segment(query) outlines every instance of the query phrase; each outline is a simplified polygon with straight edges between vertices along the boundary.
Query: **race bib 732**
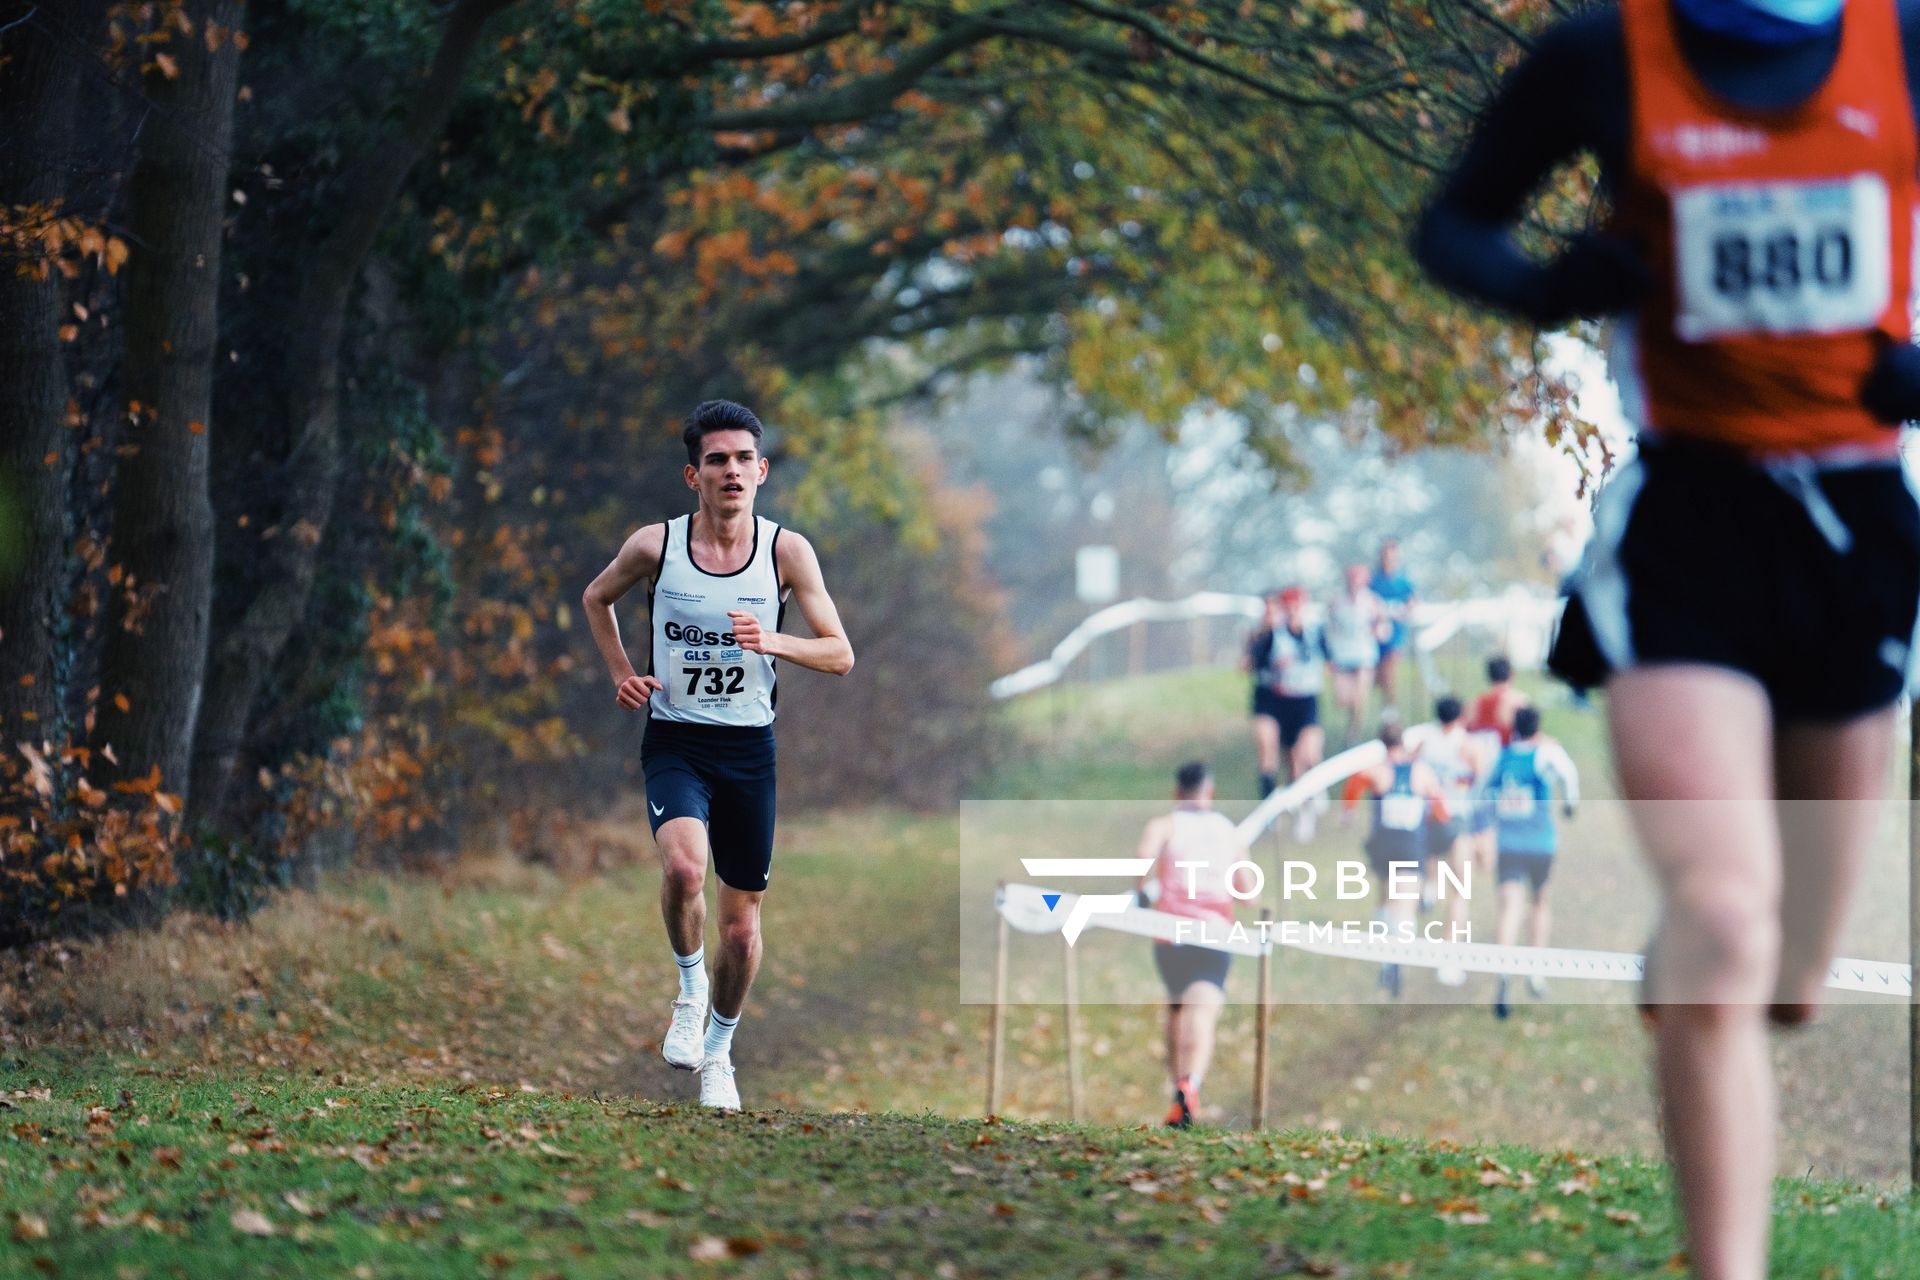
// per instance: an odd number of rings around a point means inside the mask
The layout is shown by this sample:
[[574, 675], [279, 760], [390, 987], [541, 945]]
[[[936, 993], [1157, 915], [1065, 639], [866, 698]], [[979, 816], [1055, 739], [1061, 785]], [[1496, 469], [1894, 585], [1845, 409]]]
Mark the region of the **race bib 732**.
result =
[[685, 710], [718, 711], [746, 705], [759, 694], [756, 676], [759, 669], [742, 648], [716, 646], [694, 647], [671, 646], [668, 650], [669, 668], [666, 684], [670, 705]]

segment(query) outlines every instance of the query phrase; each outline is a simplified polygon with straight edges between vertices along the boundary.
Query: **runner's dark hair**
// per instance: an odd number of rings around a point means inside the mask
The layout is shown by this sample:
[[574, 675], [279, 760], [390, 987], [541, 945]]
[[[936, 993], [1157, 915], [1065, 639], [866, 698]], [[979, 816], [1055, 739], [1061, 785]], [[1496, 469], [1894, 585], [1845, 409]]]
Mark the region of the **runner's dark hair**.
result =
[[705, 401], [697, 405], [685, 421], [682, 434], [690, 465], [699, 466], [701, 449], [707, 435], [718, 431], [739, 430], [748, 432], [753, 436], [757, 447], [763, 436], [763, 425], [752, 411], [739, 403], [724, 399]]
[[1176, 774], [1176, 785], [1178, 793], [1182, 796], [1189, 796], [1197, 793], [1212, 776], [1210, 765], [1201, 761], [1192, 761], [1181, 765]]

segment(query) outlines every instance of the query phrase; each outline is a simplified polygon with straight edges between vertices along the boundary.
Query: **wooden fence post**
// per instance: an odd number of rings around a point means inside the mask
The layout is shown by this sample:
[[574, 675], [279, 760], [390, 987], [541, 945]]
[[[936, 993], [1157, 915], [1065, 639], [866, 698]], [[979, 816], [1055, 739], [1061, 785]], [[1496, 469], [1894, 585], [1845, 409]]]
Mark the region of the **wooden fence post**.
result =
[[1064, 981], [1069, 1109], [1070, 1120], [1077, 1122], [1082, 1119], [1081, 1059], [1077, 1022], [1078, 995], [1075, 953], [1071, 944], [1066, 943], [1063, 935]]
[[1005, 915], [1000, 913], [996, 900], [997, 936], [993, 1003], [990, 1016], [990, 1056], [987, 1087], [986, 1114], [990, 1117], [998, 1115], [1004, 1044], [1004, 1009], [1006, 998], [1009, 928]]
[[1260, 915], [1262, 926], [1260, 936], [1268, 944], [1259, 955], [1256, 1014], [1256, 1033], [1252, 1114], [1252, 1127], [1256, 1132], [1264, 1128], [1266, 1120], [1269, 1060], [1268, 1051], [1270, 1008], [1271, 956], [1270, 934], [1271, 910], [1263, 909]]

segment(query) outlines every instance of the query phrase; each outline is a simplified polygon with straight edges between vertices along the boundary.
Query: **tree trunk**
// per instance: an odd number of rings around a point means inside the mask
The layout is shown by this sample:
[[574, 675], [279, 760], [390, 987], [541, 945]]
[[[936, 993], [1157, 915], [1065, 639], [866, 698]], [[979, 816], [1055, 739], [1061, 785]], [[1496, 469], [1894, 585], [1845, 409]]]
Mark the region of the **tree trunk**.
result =
[[333, 500], [339, 451], [341, 345], [356, 282], [379, 229], [410, 171], [441, 135], [487, 20], [519, 0], [462, 0], [447, 19], [432, 66], [402, 126], [360, 160], [342, 187], [342, 219], [320, 244], [286, 324], [293, 337], [288, 347], [290, 448], [285, 462], [287, 485], [277, 536], [264, 544], [262, 586], [212, 651], [207, 677], [207, 697], [194, 743], [192, 793], [200, 815], [218, 819], [259, 693], [294, 627], [303, 618]]
[[129, 231], [134, 247], [128, 266], [123, 384], [130, 417], [115, 478], [115, 506], [108, 561], [124, 574], [112, 592], [100, 668], [101, 699], [95, 729], [96, 773], [112, 777], [103, 749], [112, 746], [122, 775], [142, 777], [158, 766], [163, 790], [185, 794], [205, 671], [213, 563], [213, 519], [208, 485], [209, 431], [218, 312], [223, 216], [227, 201], [239, 49], [233, 37], [240, 0], [187, 0], [192, 32], [164, 46], [174, 61], [172, 73], [150, 69], [144, 83], [151, 104], [130, 186]]
[[[0, 452], [0, 755], [17, 764], [16, 743], [66, 736], [59, 722], [63, 692], [58, 653], [61, 636], [58, 596], [67, 550], [66, 485], [72, 459], [63, 423], [69, 390], [59, 336], [65, 292], [61, 274], [32, 251], [0, 239]], [[9, 122], [0, 142], [0, 224], [17, 223], [26, 209], [52, 210], [66, 197], [66, 170], [74, 155], [74, 114], [81, 69], [68, 41], [100, 7], [96, 2], [73, 6], [57, 23], [47, 6], [20, 0], [0, 0], [0, 119]]]

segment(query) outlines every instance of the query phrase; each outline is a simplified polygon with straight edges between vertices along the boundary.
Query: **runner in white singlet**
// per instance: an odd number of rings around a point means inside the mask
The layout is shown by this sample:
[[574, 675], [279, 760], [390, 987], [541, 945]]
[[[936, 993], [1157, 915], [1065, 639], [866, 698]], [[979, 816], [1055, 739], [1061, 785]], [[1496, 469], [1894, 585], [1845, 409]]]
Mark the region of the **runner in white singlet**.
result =
[[1232, 865], [1248, 855], [1232, 821], [1213, 808], [1214, 783], [1210, 768], [1204, 762], [1189, 762], [1176, 772], [1175, 811], [1151, 820], [1143, 831], [1136, 855], [1155, 864], [1138, 886], [1144, 901], [1195, 924], [1194, 944], [1153, 943], [1154, 957], [1168, 995], [1166, 1046], [1174, 1096], [1165, 1124], [1187, 1128], [1199, 1107], [1199, 1091], [1212, 1056], [1232, 953], [1204, 945], [1209, 930], [1217, 939], [1234, 924], [1236, 903], [1230, 878]]
[[[1464, 881], [1472, 851], [1471, 817], [1476, 787], [1491, 763], [1491, 757], [1465, 728], [1461, 700], [1450, 695], [1439, 699], [1434, 710], [1438, 729], [1424, 738], [1417, 755], [1435, 774], [1450, 818], [1430, 827], [1427, 868], [1427, 897], [1440, 900], [1440, 865], [1445, 864]], [[1465, 896], [1452, 891], [1446, 894], [1448, 937], [1456, 937], [1455, 927], [1465, 922], [1470, 904]], [[1454, 965], [1440, 968], [1436, 976], [1443, 985], [1459, 987], [1465, 983], [1466, 972]], [[1476, 869], [1484, 874], [1492, 871], [1490, 859]]]
[[[583, 593], [583, 610], [623, 710], [648, 714], [641, 754], [649, 816], [663, 868], [661, 906], [680, 979], [661, 1053], [670, 1066], [699, 1071], [701, 1104], [718, 1109], [739, 1110], [730, 1045], [761, 957], [760, 905], [769, 881], [774, 829], [776, 660], [834, 675], [849, 672], [855, 659], [810, 543], [753, 512], [755, 495], [769, 472], [760, 447], [763, 426], [750, 410], [728, 400], [698, 405], [681, 432], [689, 456], [683, 479], [699, 500], [695, 513], [638, 529]], [[614, 605], [641, 582], [649, 582], [650, 640], [647, 674], [636, 673], [620, 636]], [[710, 856], [721, 885], [717, 897], [720, 951], [710, 986], [704, 957], [705, 879]], [[785, 634], [778, 628], [789, 597], [811, 627], [813, 639]]]
[[1348, 713], [1342, 741], [1343, 749], [1358, 740], [1361, 725], [1366, 717], [1381, 645], [1391, 633], [1391, 625], [1383, 601], [1369, 588], [1369, 568], [1363, 564], [1353, 564], [1346, 568], [1344, 584], [1328, 604], [1325, 631], [1327, 650], [1333, 666], [1336, 704]]

